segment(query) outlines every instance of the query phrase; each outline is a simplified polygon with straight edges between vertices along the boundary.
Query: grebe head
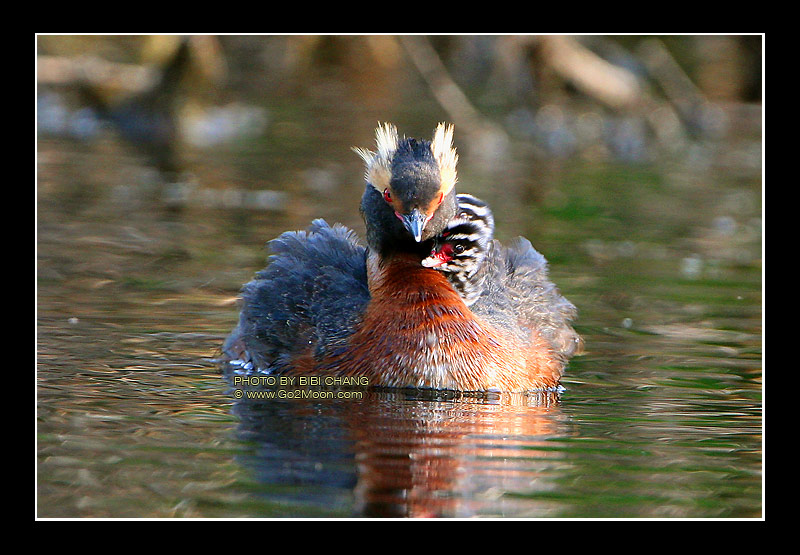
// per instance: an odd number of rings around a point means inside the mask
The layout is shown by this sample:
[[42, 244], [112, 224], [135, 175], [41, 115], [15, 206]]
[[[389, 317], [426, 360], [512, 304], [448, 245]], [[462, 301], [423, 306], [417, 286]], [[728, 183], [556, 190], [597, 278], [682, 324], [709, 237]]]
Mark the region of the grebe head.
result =
[[365, 178], [367, 183], [360, 208], [367, 227], [367, 240], [371, 247], [382, 253], [394, 250], [420, 253], [424, 257], [430, 249], [422, 247], [422, 243], [441, 233], [457, 212], [455, 193], [457, 155], [452, 145], [453, 127], [441, 124], [436, 128], [432, 141], [419, 140], [411, 138], [399, 138], [396, 128], [390, 124], [384, 124], [376, 129], [376, 140], [377, 150], [354, 149], [362, 158], [366, 164]]

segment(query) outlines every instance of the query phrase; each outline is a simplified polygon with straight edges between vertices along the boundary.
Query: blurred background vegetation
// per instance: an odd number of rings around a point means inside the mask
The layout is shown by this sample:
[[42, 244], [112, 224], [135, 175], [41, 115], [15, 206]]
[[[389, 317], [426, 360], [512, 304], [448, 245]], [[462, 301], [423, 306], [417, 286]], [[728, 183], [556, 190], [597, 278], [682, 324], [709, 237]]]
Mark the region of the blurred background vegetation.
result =
[[[688, 144], [760, 134], [762, 81], [762, 35], [750, 35], [647, 36], [467, 35], [420, 36], [360, 35], [138, 36], [39, 35], [38, 40], [38, 122], [40, 131], [88, 139], [110, 126], [150, 154], [162, 170], [175, 171], [183, 165], [176, 140], [196, 146], [215, 146], [239, 139], [287, 139], [311, 128], [321, 132], [333, 126], [350, 136], [353, 144], [366, 144], [378, 118], [414, 125], [414, 113], [433, 112], [455, 124], [459, 134], [468, 134], [487, 159], [502, 151], [509, 137], [530, 143], [532, 154], [550, 158], [579, 157], [637, 162], [665, 155], [685, 155]], [[313, 107], [333, 104], [342, 117], [322, 122]]]

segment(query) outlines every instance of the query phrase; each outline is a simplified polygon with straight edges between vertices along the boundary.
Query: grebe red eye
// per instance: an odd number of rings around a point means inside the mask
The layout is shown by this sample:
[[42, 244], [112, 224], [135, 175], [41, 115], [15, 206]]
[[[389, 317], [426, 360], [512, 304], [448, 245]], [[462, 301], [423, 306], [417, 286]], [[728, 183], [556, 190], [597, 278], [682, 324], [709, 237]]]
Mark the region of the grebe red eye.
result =
[[440, 205], [442, 203], [443, 199], [443, 192], [440, 192], [440, 194], [437, 205]]
[[392, 199], [391, 194], [388, 188], [384, 190], [383, 194], [384, 200], [388, 203], [392, 203]]

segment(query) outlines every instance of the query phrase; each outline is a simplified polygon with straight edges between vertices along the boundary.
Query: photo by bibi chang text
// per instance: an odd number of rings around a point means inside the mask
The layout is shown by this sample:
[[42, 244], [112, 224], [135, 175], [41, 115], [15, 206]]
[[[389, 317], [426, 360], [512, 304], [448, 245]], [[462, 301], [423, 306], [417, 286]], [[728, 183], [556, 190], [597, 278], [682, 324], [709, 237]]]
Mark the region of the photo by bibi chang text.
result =
[[329, 387], [344, 386], [369, 386], [369, 379], [365, 376], [357, 376], [355, 377], [345, 376], [239, 376], [234, 376], [233, 381], [234, 386], [256, 387], [260, 386], [301, 387], [306, 387], [325, 386]]
[[[232, 383], [236, 388], [233, 393], [236, 399], [246, 398], [251, 399], [360, 399], [364, 396], [362, 391], [354, 390], [342, 390], [314, 389], [329, 387], [365, 387], [369, 385], [368, 377], [300, 376], [235, 376]], [[257, 390], [257, 391], [241, 389], [239, 388], [275, 387], [279, 389]]]

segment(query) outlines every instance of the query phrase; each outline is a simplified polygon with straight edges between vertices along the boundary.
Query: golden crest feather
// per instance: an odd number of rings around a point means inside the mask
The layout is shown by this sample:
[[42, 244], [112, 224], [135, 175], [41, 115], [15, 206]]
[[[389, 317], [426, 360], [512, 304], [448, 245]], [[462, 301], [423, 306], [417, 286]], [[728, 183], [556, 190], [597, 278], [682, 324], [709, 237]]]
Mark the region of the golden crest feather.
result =
[[[397, 129], [392, 123], [379, 124], [376, 130], [376, 152], [355, 146], [351, 149], [361, 157], [365, 164], [365, 178], [367, 182], [381, 192], [388, 187], [391, 176], [391, 162], [398, 145], [399, 139]], [[435, 129], [431, 146], [431, 151], [440, 171], [442, 190], [445, 194], [449, 193], [457, 182], [457, 173], [456, 168], [458, 157], [455, 149], [452, 145], [454, 128], [452, 124], [446, 124], [442, 122]]]
[[366, 165], [365, 176], [366, 181], [378, 190], [382, 191], [387, 188], [391, 177], [391, 161], [398, 144], [398, 135], [396, 127], [390, 123], [385, 123], [382, 125], [379, 124], [376, 130], [376, 152], [357, 147], [353, 147], [353, 151], [360, 156]]
[[436, 128], [431, 146], [434, 157], [439, 167], [442, 185], [442, 190], [445, 194], [449, 193], [457, 182], [457, 173], [456, 168], [458, 157], [455, 149], [452, 145], [454, 128], [452, 124], [447, 125], [443, 121]]

